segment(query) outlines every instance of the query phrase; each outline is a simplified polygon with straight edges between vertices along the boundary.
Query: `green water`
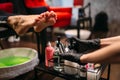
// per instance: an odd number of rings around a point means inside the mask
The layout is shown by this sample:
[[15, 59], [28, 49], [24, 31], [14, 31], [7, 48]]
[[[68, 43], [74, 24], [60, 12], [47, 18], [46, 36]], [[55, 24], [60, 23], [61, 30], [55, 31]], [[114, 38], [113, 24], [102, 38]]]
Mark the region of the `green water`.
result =
[[9, 56], [11, 57], [0, 58], [0, 68], [11, 66], [17, 65], [25, 62], [31, 59], [27, 57], [23, 57], [13, 56]]

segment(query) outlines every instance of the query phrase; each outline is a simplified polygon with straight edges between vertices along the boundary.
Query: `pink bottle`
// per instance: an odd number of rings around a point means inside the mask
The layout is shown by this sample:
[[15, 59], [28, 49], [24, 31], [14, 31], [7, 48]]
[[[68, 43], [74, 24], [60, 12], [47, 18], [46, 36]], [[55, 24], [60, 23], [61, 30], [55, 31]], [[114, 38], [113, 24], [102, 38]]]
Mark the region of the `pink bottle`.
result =
[[45, 49], [45, 64], [48, 68], [49, 67], [53, 66], [52, 62], [48, 61], [53, 58], [54, 50], [53, 46], [52, 48], [50, 41], [49, 43], [48, 41], [47, 46]]

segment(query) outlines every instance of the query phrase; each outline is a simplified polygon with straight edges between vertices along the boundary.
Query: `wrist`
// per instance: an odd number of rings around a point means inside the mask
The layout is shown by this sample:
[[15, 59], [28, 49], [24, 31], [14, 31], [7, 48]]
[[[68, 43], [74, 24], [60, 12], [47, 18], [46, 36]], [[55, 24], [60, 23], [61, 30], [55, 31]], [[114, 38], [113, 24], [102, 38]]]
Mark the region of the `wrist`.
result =
[[87, 54], [85, 54], [80, 57], [80, 62], [83, 63], [87, 63]]

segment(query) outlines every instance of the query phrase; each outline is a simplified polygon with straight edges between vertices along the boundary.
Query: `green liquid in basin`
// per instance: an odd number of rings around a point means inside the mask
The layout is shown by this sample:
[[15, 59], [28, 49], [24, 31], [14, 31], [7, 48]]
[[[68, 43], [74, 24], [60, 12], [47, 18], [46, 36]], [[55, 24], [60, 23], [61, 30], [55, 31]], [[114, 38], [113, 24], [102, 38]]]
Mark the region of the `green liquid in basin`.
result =
[[9, 57], [1, 58], [0, 61], [0, 68], [11, 66], [17, 65], [25, 62], [31, 59], [27, 57], [21, 57], [15, 56], [11, 56]]

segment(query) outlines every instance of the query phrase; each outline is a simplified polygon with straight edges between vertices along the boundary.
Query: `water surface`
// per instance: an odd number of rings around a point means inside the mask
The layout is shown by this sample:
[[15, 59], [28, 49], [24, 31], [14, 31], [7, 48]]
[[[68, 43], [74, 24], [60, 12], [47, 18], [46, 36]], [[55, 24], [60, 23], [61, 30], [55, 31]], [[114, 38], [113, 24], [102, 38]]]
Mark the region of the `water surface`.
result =
[[0, 68], [11, 66], [14, 66], [25, 62], [31, 59], [29, 57], [15, 56], [8, 56], [10, 57], [0, 58]]

